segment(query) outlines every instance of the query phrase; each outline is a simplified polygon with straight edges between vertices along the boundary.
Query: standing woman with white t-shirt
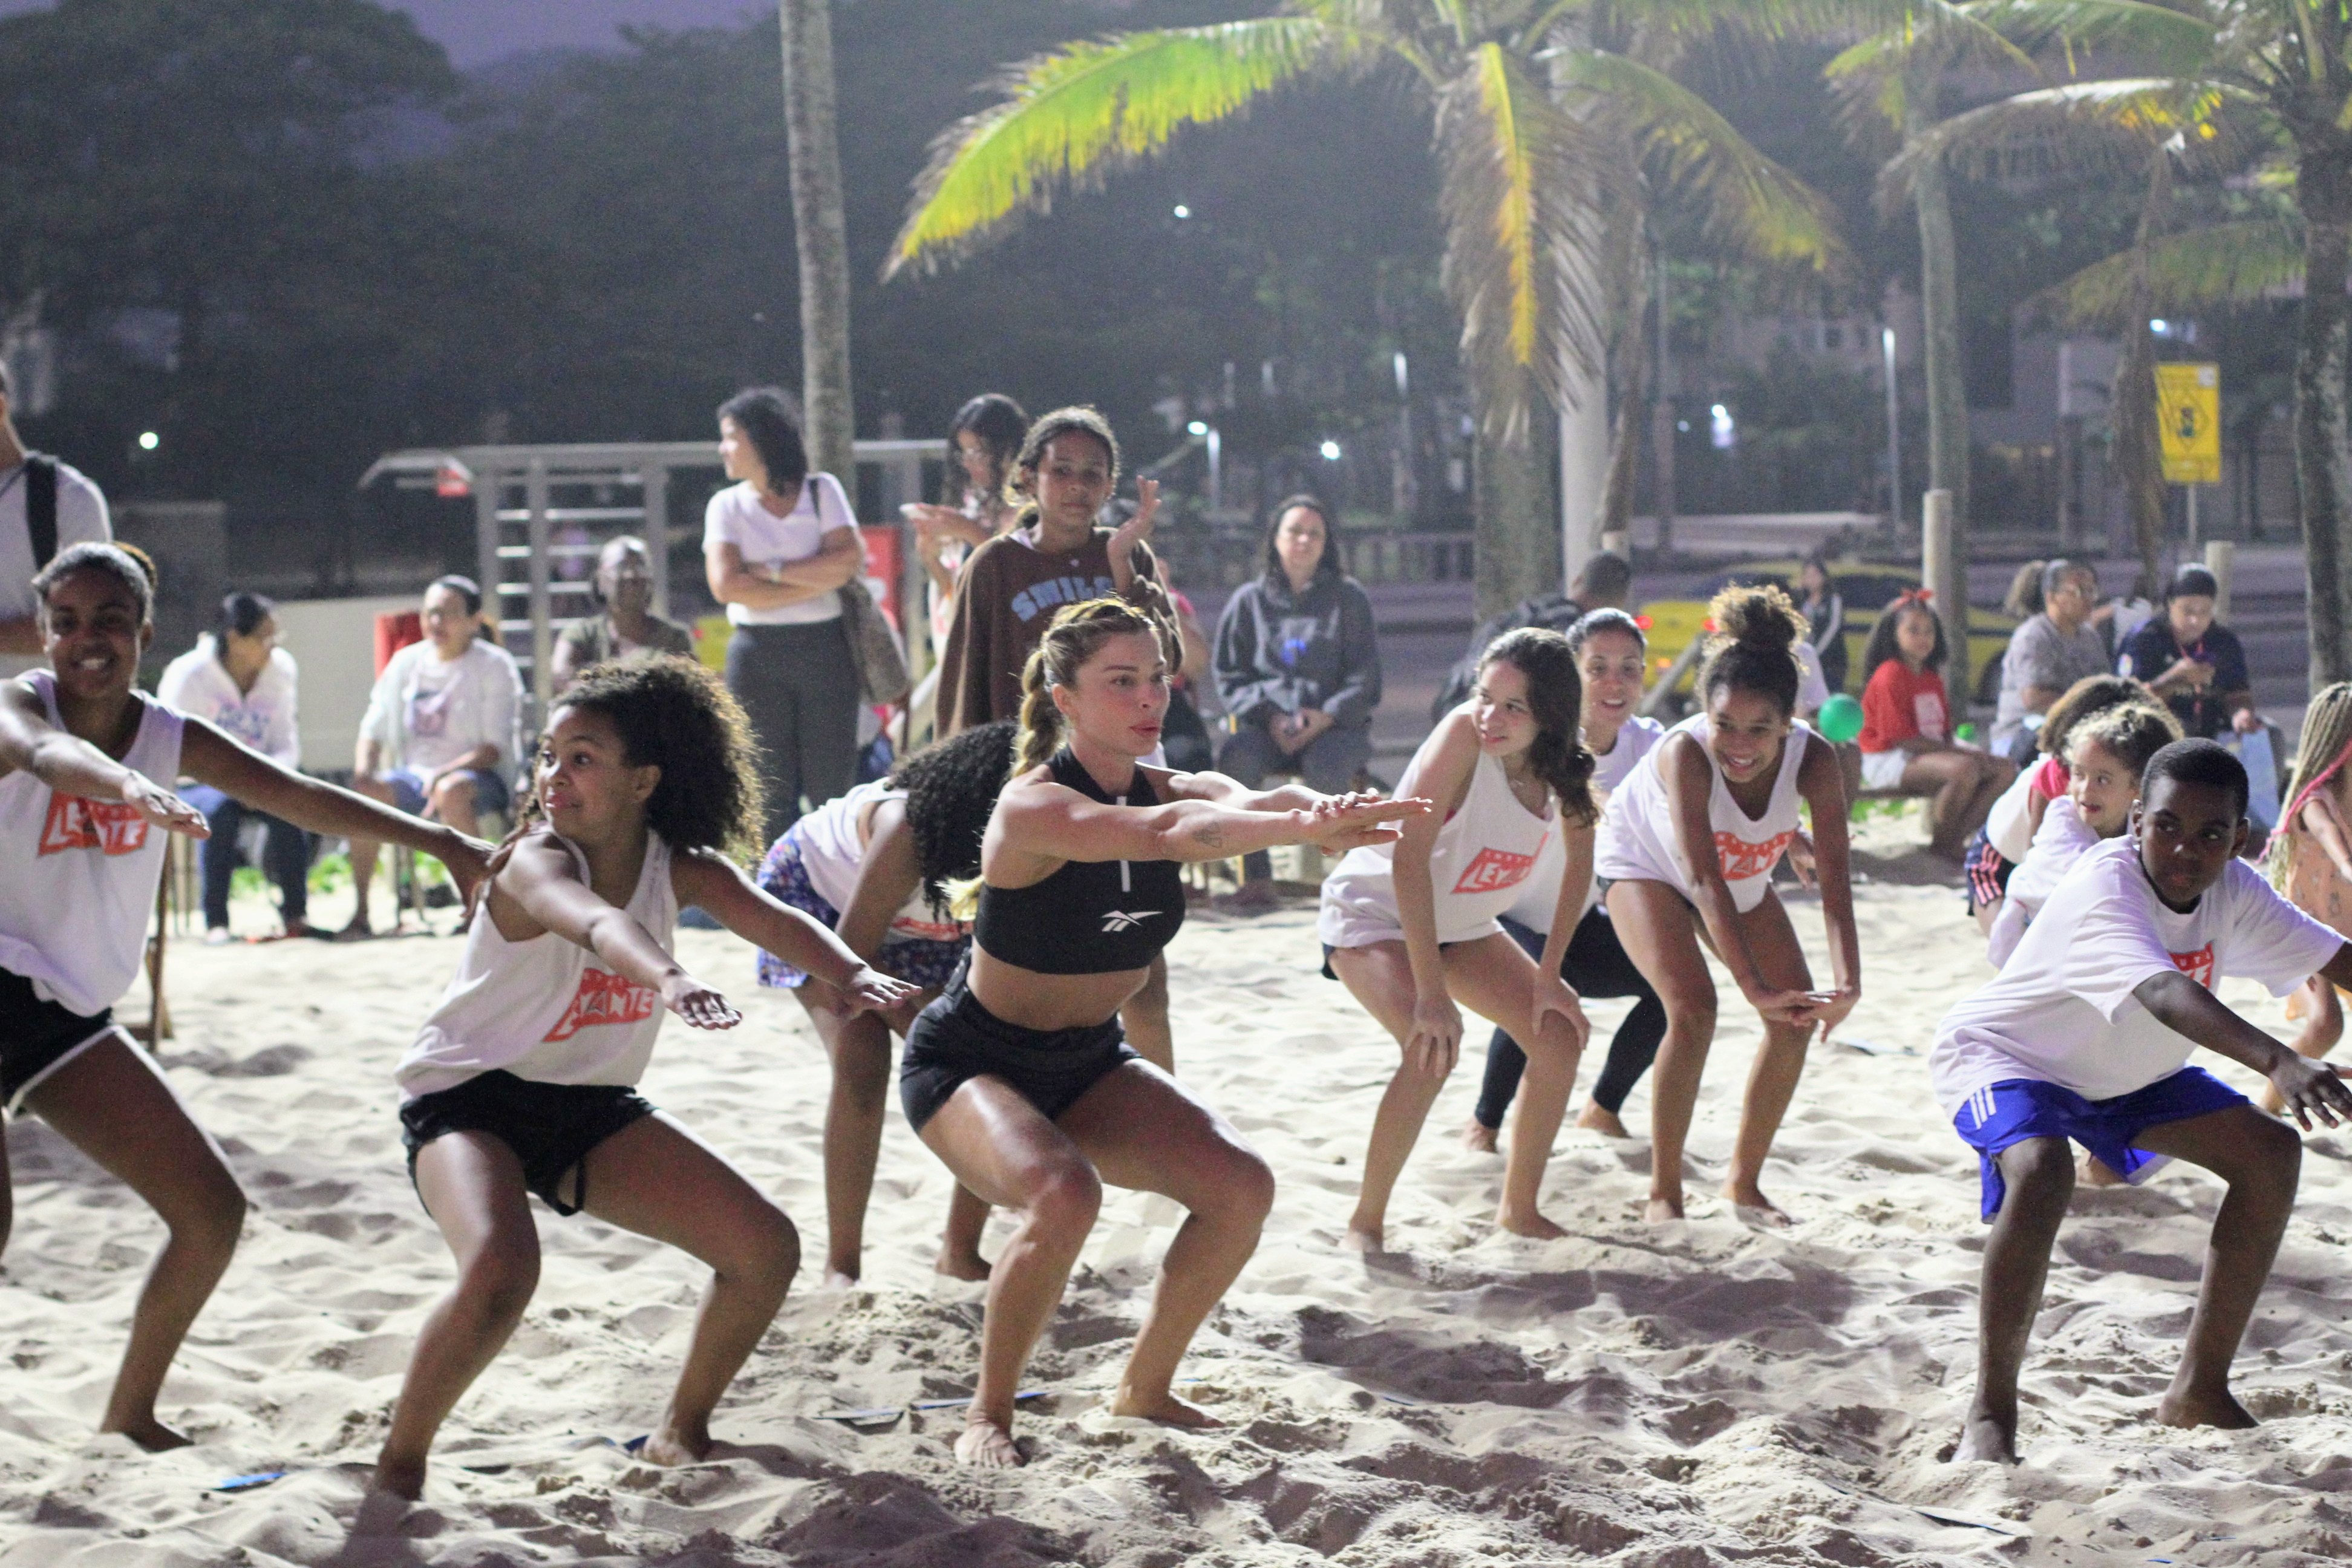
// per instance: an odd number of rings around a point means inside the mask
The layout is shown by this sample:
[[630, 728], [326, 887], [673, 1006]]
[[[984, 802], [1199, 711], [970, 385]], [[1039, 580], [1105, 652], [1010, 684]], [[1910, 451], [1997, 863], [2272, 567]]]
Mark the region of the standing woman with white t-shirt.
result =
[[[1594, 868], [1619, 938], [1665, 1005], [1669, 1022], [1653, 1078], [1652, 1186], [1647, 1215], [1653, 1222], [1684, 1217], [1683, 1152], [1716, 1020], [1717, 996], [1699, 939], [1706, 938], [1765, 1024], [1724, 1193], [1738, 1207], [1773, 1224], [1789, 1220], [1760, 1191], [1760, 1170], [1800, 1076], [1811, 1031], [1841, 1023], [1859, 999], [1860, 963], [1849, 879], [1845, 791], [1832, 746], [1794, 719], [1801, 673], [1793, 650], [1806, 626], [1781, 589], [1727, 588], [1708, 607], [1717, 634], [1697, 681], [1701, 712], [1673, 730], [1612, 798], [1596, 844]], [[1772, 873], [1801, 830], [1800, 804], [1811, 807], [1814, 860], [1837, 985], [1817, 992], [1790, 923], [1770, 885]]]
[[[1583, 616], [1565, 633], [1581, 681], [1580, 734], [1596, 763], [1590, 786], [1603, 811], [1608, 798], [1666, 734], [1658, 721], [1636, 713], [1645, 677], [1646, 639], [1636, 620], [1621, 609], [1600, 609]], [[1636, 1005], [1620, 1024], [1578, 1125], [1613, 1137], [1628, 1136], [1619, 1114], [1633, 1088], [1650, 1068], [1666, 1027], [1664, 1005], [1623, 949], [1595, 889], [1587, 894], [1580, 918], [1561, 961], [1561, 976], [1581, 997], [1633, 998]], [[1473, 1149], [1495, 1152], [1500, 1130], [1525, 1069], [1526, 1055], [1506, 1029], [1498, 1026], [1490, 1038], [1481, 1094], [1464, 1140]], [[1549, 932], [1564, 847], [1555, 836], [1517, 902], [1498, 918], [1505, 931], [1532, 957], [1538, 955]]]
[[[1403, 1058], [1379, 1102], [1348, 1244], [1364, 1251], [1383, 1251], [1388, 1201], [1435, 1098], [1457, 1060], [1463, 1026], [1457, 1001], [1502, 1026], [1527, 1047], [1528, 1079], [1512, 1130], [1497, 1226], [1515, 1234], [1550, 1238], [1568, 1234], [1538, 1210], [1539, 1185], [1589, 1030], [1575, 991], [1560, 977], [1561, 961], [1590, 886], [1594, 807], [1588, 789], [1593, 761], [1579, 739], [1580, 681], [1567, 640], [1551, 630], [1521, 627], [1498, 638], [1482, 653], [1470, 699], [1445, 716], [1416, 752], [1399, 784], [1401, 796], [1427, 798], [1437, 809], [1405, 820], [1397, 842], [1353, 849], [1324, 882], [1318, 928], [1327, 967], [1396, 1039]], [[1532, 963], [1496, 921], [1522, 895], [1554, 838], [1563, 839], [1544, 952]]]
[[793, 401], [774, 387], [740, 392], [719, 409], [720, 456], [733, 486], [712, 496], [706, 512], [704, 552], [709, 585], [733, 627], [727, 654], [726, 681], [749, 717], [761, 753], [766, 805], [765, 839], [771, 843], [800, 816], [802, 797], [815, 806], [844, 794], [855, 780], [860, 683], [843, 619], [839, 591], [861, 568], [862, 550], [850, 501], [834, 475], [810, 472], [799, 416]]
[[[183, 773], [266, 814], [324, 835], [371, 834], [436, 857], [468, 888], [483, 873], [488, 847], [285, 768], [212, 725], [138, 693], [134, 683], [141, 655], [152, 637], [151, 579], [129, 555], [110, 545], [83, 544], [63, 552], [34, 582], [51, 668], [0, 684], [0, 1100], [12, 1112], [32, 1111], [153, 1207], [170, 1233], [133, 1309], [130, 1342], [100, 1425], [153, 1450], [188, 1442], [158, 1420], [154, 1400], [180, 1342], [231, 1259], [247, 1205], [219, 1148], [193, 1121], [153, 1062], [112, 1023], [111, 1009], [139, 972], [169, 832], [204, 837], [205, 819], [168, 787]], [[0, 1238], [9, 1220], [5, 1131], [0, 1131]]]
[[[167, 667], [157, 688], [163, 704], [208, 721], [289, 770], [299, 770], [299, 747], [297, 714], [297, 668], [292, 656], [279, 646], [274, 603], [263, 595], [239, 592], [225, 597], [215, 628]], [[184, 796], [205, 814], [213, 836], [202, 847], [203, 900], [209, 944], [230, 941], [228, 905], [241, 833], [249, 818], [264, 828], [263, 868], [279, 889], [285, 935], [311, 935], [306, 918], [310, 837], [291, 824], [248, 811], [242, 804], [208, 785], [193, 785]]]

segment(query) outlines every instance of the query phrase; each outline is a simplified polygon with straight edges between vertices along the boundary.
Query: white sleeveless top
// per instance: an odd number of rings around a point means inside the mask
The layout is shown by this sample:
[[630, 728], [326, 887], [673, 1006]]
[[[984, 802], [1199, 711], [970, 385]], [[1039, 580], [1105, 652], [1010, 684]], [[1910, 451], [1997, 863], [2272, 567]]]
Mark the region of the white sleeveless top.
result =
[[[1559, 826], [1557, 803], [1548, 800], [1545, 816], [1532, 815], [1513, 794], [1501, 762], [1481, 751], [1462, 805], [1440, 828], [1430, 858], [1437, 937], [1441, 942], [1466, 942], [1499, 932], [1496, 917], [1515, 903]], [[1349, 852], [1323, 883], [1318, 929], [1320, 941], [1336, 948], [1402, 938], [1393, 882], [1393, 843], [1360, 847]]]
[[[1667, 730], [1655, 719], [1636, 715], [1625, 720], [1609, 753], [1597, 755], [1591, 787], [1595, 806], [1604, 814], [1609, 801], [1638, 764], [1664, 737]], [[1548, 842], [1537, 866], [1525, 883], [1518, 900], [1504, 913], [1514, 921], [1541, 934], [1549, 935], [1560, 879], [1565, 873], [1565, 835], [1555, 835]], [[1599, 879], [1595, 877], [1589, 885], [1580, 918], [1599, 904]]]
[[[658, 994], [601, 966], [590, 951], [551, 931], [517, 943], [503, 938], [485, 907], [473, 920], [457, 973], [394, 1073], [405, 1100], [446, 1089], [487, 1071], [500, 1068], [530, 1082], [633, 1086], [643, 1076], [665, 1012]], [[625, 910], [667, 952], [672, 950], [677, 907], [671, 879], [671, 851], [659, 835], [649, 831], [644, 866]], [[584, 884], [591, 872], [579, 847], [556, 836], [573, 858]]]
[[[1733, 798], [1710, 752], [1709, 817], [1721, 871], [1740, 912], [1757, 908], [1769, 886], [1771, 875], [1799, 829], [1801, 800], [1798, 780], [1812, 731], [1798, 721], [1784, 742], [1769, 799], [1761, 817], [1750, 818]], [[1595, 876], [1609, 881], [1644, 879], [1669, 883], [1688, 899], [1695, 898], [1695, 882], [1678, 841], [1662, 772], [1664, 747], [1660, 743], [1613, 795], [1595, 840]], [[1703, 712], [1681, 723], [1667, 734], [1689, 734], [1704, 750], [1707, 738], [1707, 720]]]
[[[31, 980], [36, 994], [81, 1016], [96, 1016], [110, 1007], [127, 992], [139, 972], [169, 837], [128, 805], [57, 794], [27, 770], [0, 777], [0, 967]], [[153, 699], [133, 692], [145, 711], [122, 764], [169, 788], [178, 776], [184, 716]], [[42, 668], [19, 678], [40, 696], [50, 724], [63, 731], [52, 672]]]
[[[905, 792], [889, 789], [886, 779], [860, 784], [797, 820], [785, 835], [796, 847], [812, 888], [840, 914], [847, 914], [866, 848], [858, 826], [867, 807], [887, 799], [904, 800]], [[916, 940], [948, 942], [960, 941], [969, 935], [970, 926], [934, 911], [919, 884], [892, 918], [885, 942]]]

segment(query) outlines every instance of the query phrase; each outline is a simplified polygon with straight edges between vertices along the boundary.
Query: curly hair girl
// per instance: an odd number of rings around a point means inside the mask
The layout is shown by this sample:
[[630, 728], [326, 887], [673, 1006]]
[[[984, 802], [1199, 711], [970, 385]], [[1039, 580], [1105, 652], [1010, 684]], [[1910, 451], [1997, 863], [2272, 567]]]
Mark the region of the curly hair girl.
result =
[[1751, 691], [1772, 700], [1786, 715], [1795, 713], [1801, 677], [1793, 647], [1808, 632], [1808, 624], [1781, 587], [1769, 585], [1726, 587], [1709, 603], [1707, 623], [1713, 631], [1696, 685], [1703, 708], [1719, 689]]
[[[695, 662], [670, 656], [642, 656], [591, 668], [562, 695], [554, 711], [575, 708], [608, 718], [623, 739], [630, 765], [660, 767], [661, 776], [645, 807], [648, 825], [677, 849], [716, 849], [740, 859], [756, 858], [764, 802], [749, 721], [737, 700], [714, 672]], [[517, 814], [515, 837], [544, 816], [535, 780]]]
[[999, 721], [973, 729], [918, 752], [901, 762], [889, 777], [890, 787], [907, 792], [906, 813], [914, 837], [924, 894], [935, 912], [950, 913], [952, 896], [945, 885], [979, 877], [981, 848], [988, 821], [1011, 770], [1016, 726], [1012, 721]]

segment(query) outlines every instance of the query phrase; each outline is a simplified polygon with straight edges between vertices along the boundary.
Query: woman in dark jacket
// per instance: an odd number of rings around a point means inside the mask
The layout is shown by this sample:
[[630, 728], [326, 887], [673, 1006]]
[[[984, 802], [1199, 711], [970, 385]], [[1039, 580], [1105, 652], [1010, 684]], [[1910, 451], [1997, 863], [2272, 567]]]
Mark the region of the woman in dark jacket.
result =
[[[1371, 754], [1370, 723], [1382, 689], [1372, 609], [1361, 586], [1343, 574], [1331, 543], [1328, 513], [1317, 498], [1299, 494], [1278, 504], [1268, 527], [1262, 575], [1234, 591], [1220, 619], [1213, 661], [1215, 683], [1234, 729], [1217, 756], [1219, 770], [1256, 790], [1270, 773], [1296, 773], [1311, 790], [1344, 794]], [[1272, 874], [1264, 852], [1244, 857], [1245, 883], [1265, 883]]]

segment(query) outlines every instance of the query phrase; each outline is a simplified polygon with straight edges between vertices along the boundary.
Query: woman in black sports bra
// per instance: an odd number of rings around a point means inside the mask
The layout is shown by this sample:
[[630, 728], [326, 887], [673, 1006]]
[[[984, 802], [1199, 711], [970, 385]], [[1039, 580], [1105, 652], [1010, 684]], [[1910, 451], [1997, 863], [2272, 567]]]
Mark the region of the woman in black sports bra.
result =
[[1004, 1467], [1024, 1462], [1010, 1434], [1019, 1376], [1092, 1226], [1103, 1181], [1165, 1194], [1187, 1208], [1111, 1411], [1192, 1427], [1219, 1424], [1171, 1392], [1175, 1369], [1197, 1328], [1254, 1251], [1274, 1191], [1270, 1170], [1223, 1120], [1124, 1043], [1117, 1017], [1184, 917], [1178, 861], [1219, 859], [1279, 844], [1312, 842], [1329, 851], [1396, 838], [1394, 820], [1429, 809], [1425, 801], [1323, 795], [1298, 786], [1255, 793], [1218, 773], [1177, 773], [1137, 765], [1159, 743], [1173, 640], [1157, 622], [1119, 599], [1098, 599], [1062, 609], [1027, 664], [1016, 774], [999, 799], [986, 833], [972, 953], [908, 1035], [900, 1091], [910, 1122], [965, 1187], [1019, 1219], [990, 1277], [979, 1384], [956, 1457], [963, 1463]]

